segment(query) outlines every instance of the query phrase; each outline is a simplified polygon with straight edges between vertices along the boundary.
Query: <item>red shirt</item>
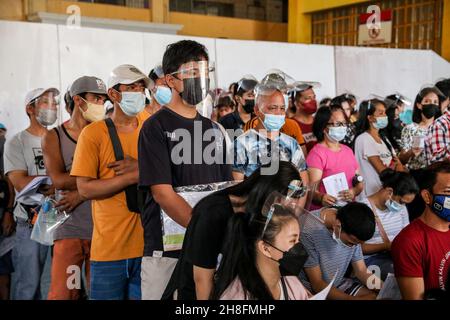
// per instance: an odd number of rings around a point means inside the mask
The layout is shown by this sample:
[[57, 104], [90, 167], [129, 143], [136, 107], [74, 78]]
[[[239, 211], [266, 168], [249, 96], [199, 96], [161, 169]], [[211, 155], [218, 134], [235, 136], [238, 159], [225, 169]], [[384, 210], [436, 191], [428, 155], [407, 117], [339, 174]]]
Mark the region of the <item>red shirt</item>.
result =
[[313, 124], [305, 124], [301, 122], [294, 118], [291, 119], [295, 120], [298, 123], [300, 127], [306, 144], [308, 154], [310, 150], [314, 147], [317, 142], [317, 140], [313, 133]]
[[405, 227], [395, 239], [392, 245], [391, 251], [393, 259], [395, 272], [396, 277], [423, 277], [425, 285], [425, 290], [434, 289], [440, 289], [445, 290], [445, 285], [447, 280], [450, 263], [450, 230], [446, 232], [439, 231], [428, 226], [421, 219], [415, 219], [409, 226]]

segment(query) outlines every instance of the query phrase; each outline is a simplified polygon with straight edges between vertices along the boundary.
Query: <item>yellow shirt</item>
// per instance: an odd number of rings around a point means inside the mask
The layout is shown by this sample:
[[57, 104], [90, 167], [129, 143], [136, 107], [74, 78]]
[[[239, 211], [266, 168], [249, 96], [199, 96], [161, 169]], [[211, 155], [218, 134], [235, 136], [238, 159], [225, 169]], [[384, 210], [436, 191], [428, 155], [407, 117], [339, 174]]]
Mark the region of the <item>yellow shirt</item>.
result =
[[[92, 211], [94, 228], [91, 249], [91, 261], [114, 261], [139, 257], [143, 256], [144, 238], [140, 215], [129, 211], [127, 207], [125, 192], [123, 191], [107, 199], [92, 201]], [[105, 121], [97, 121], [84, 128], [78, 140], [71, 171], [71, 176], [86, 177], [97, 179], [105, 179], [112, 178], [116, 175], [112, 169], [107, 168], [108, 164], [115, 161], [114, 152]], [[138, 155], [138, 138], [143, 122], [138, 119], [138, 127], [133, 133], [118, 133], [124, 154], [137, 159]]]

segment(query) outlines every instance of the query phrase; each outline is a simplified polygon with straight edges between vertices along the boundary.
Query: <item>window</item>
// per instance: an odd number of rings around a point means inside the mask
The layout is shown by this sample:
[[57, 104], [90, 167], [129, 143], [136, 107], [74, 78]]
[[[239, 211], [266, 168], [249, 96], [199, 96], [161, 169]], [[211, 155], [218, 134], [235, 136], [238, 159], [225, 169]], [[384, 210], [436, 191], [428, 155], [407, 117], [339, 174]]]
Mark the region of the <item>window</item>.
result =
[[137, 8], [149, 8], [149, 0], [77, 0], [80, 2], [87, 2], [92, 3], [107, 4], [123, 6]]
[[379, 47], [417, 49], [431, 49], [438, 53], [441, 53], [441, 43], [443, 0], [385, 0], [350, 6], [313, 13], [312, 18], [312, 40], [313, 44], [343, 45], [356, 46], [358, 43], [359, 15], [365, 13], [369, 4], [379, 5], [382, 10], [393, 10], [393, 28], [392, 43], [388, 44], [375, 45]]
[[287, 22], [288, 10], [288, 0], [170, 0], [169, 5], [170, 11], [179, 12], [183, 12], [197, 14], [221, 16], [256, 20], [276, 22]]

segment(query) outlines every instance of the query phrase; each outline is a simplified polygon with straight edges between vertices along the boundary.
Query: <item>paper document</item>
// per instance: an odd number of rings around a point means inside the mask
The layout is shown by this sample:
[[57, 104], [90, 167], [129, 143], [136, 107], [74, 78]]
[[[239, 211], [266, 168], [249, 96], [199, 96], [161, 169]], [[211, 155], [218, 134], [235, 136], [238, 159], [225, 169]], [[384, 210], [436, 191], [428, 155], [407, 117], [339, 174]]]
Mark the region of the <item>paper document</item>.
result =
[[337, 270], [333, 278], [326, 288], [321, 291], [315, 295], [308, 299], [309, 300], [326, 300], [327, 297], [333, 285], [335, 280], [338, 273], [338, 271]]
[[44, 184], [51, 185], [52, 183], [51, 178], [47, 176], [37, 176], [29, 183], [23, 188], [21, 192], [19, 192], [16, 196], [16, 201], [17, 201], [21, 202], [19, 200], [26, 197], [30, 197], [36, 194], [38, 189], [39, 189], [40, 185]]
[[377, 300], [402, 300], [402, 296], [395, 277], [393, 273], [389, 273], [377, 297]]
[[[164, 251], [181, 250], [186, 230], [185, 228], [177, 223], [173, 220], [162, 210], [161, 210], [163, 225], [163, 243]], [[202, 192], [184, 192], [178, 193], [192, 208], [202, 199], [215, 191], [204, 191]]]
[[[329, 176], [323, 179], [322, 181], [324, 185], [327, 194], [328, 194], [336, 198], [339, 198], [338, 194], [342, 191], [347, 190], [349, 190], [349, 188], [345, 174], [345, 173], [342, 172], [337, 174]], [[344, 206], [347, 202], [340, 200], [336, 201], [336, 205], [340, 206]]]

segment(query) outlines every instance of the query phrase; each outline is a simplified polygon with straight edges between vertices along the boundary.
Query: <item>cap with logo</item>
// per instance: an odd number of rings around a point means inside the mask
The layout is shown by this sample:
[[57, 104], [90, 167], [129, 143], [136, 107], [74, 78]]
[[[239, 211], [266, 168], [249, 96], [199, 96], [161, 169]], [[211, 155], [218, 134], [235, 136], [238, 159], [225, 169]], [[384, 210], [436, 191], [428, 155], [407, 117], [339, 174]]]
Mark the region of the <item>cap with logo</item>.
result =
[[96, 77], [92, 76], [83, 76], [74, 81], [69, 90], [70, 94], [72, 98], [76, 95], [83, 93], [93, 93], [98, 94], [107, 95], [107, 89], [105, 83], [100, 79]]
[[47, 88], [40, 88], [34, 89], [28, 92], [25, 97], [25, 105], [28, 105], [35, 100], [43, 95], [48, 92], [52, 92], [55, 97], [59, 95], [60, 94], [59, 90], [54, 87], [51, 87]]
[[128, 64], [124, 64], [117, 67], [111, 72], [108, 82], [108, 88], [112, 88], [118, 84], [125, 84], [125, 85], [134, 83], [141, 80], [144, 81], [146, 88], [151, 89], [154, 87], [154, 81], [152, 80], [136, 67]]

